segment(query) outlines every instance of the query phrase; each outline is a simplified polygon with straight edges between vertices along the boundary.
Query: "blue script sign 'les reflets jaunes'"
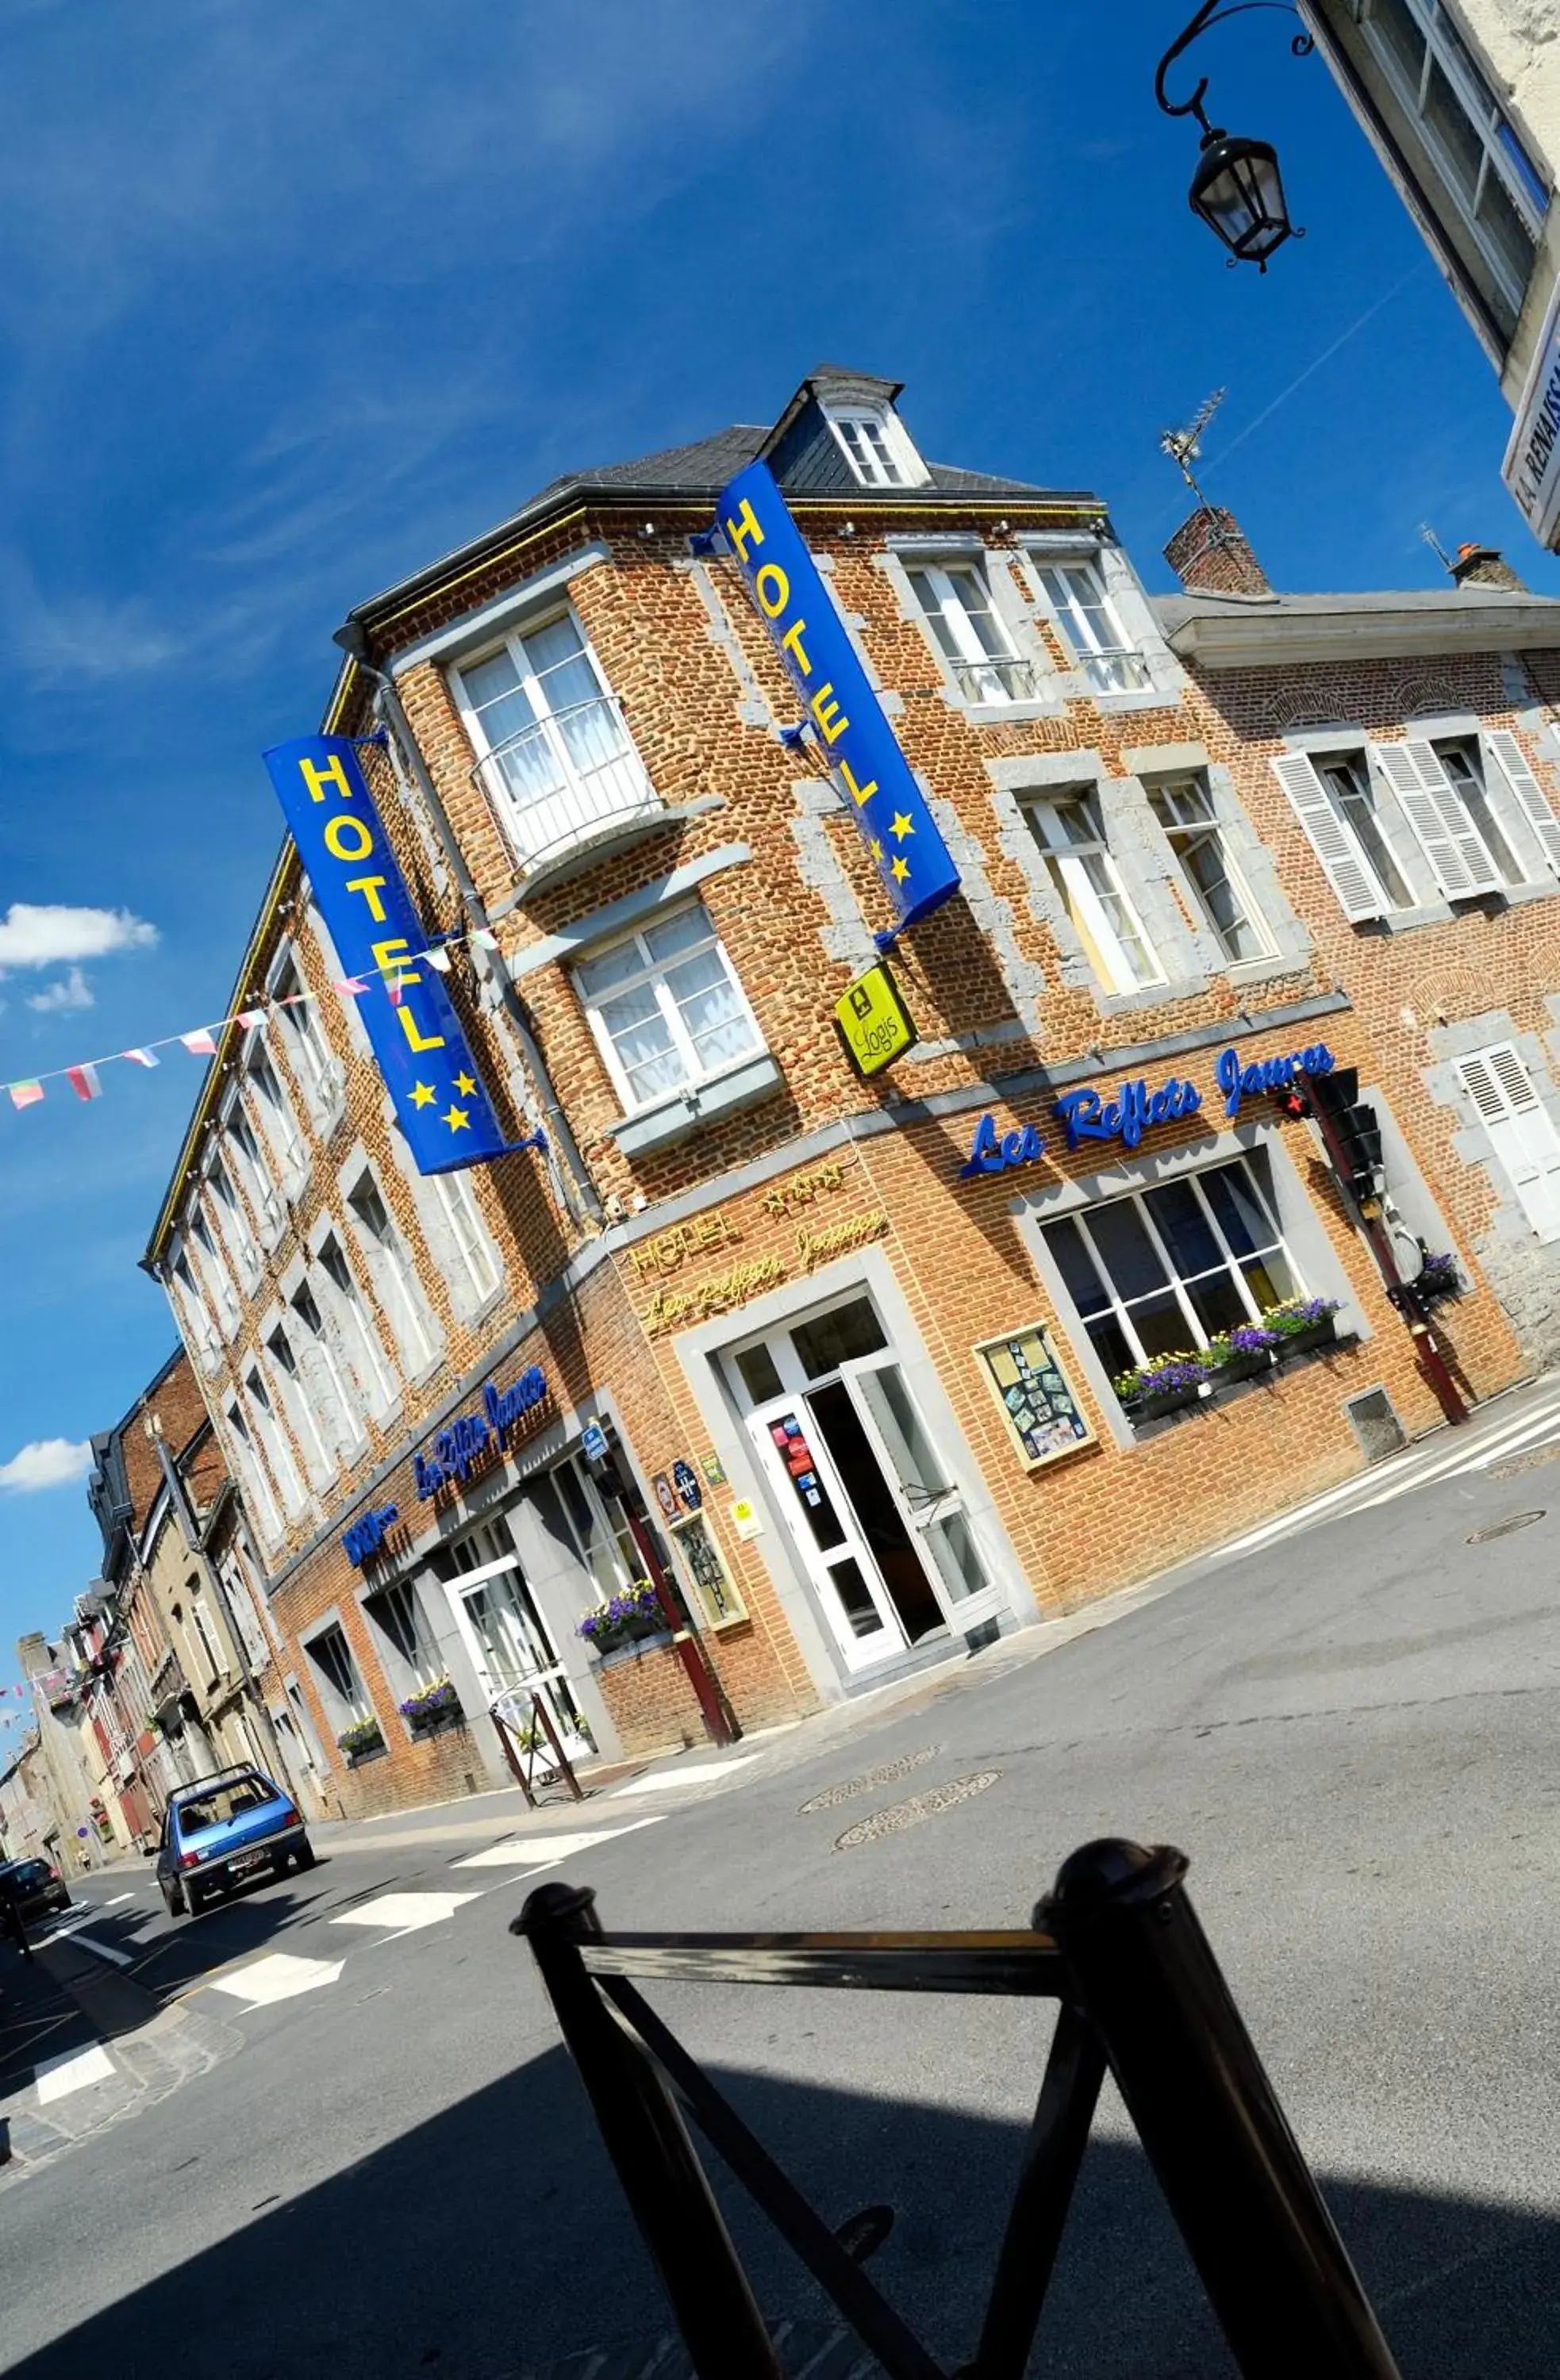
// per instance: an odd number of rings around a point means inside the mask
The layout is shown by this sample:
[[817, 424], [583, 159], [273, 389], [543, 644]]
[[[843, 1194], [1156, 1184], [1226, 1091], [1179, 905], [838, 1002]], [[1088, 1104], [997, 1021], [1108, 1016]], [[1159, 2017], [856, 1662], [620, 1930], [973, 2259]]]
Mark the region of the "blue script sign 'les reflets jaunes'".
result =
[[1219, 1087], [1225, 1095], [1225, 1113], [1233, 1118], [1237, 1114], [1242, 1098], [1291, 1087], [1297, 1076], [1312, 1077], [1332, 1073], [1335, 1061], [1326, 1044], [1316, 1044], [1286, 1057], [1241, 1064], [1238, 1051], [1231, 1047], [1221, 1053], [1214, 1068]]
[[440, 974], [426, 966], [396, 966], [421, 954], [428, 940], [368, 788], [353, 742], [344, 737], [313, 735], [272, 747], [263, 756], [318, 906], [348, 980], [365, 983], [359, 1010], [406, 1140], [421, 1174], [436, 1174], [491, 1160], [506, 1151], [507, 1143]]
[[483, 1387], [483, 1411], [460, 1416], [435, 1436], [432, 1456], [415, 1455], [413, 1464], [417, 1496], [422, 1500], [458, 1480], [464, 1482], [494, 1440], [504, 1450], [517, 1423], [547, 1397], [548, 1382], [541, 1367], [532, 1366], [506, 1390], [498, 1391], [490, 1381]]
[[817, 744], [867, 844], [902, 931], [931, 914], [958, 890], [959, 875], [806, 544], [766, 464], [757, 460], [728, 483], [718, 503], [717, 524], [768, 629]]
[[1191, 1081], [1172, 1077], [1151, 1094], [1143, 1079], [1120, 1084], [1112, 1097], [1104, 1099], [1097, 1088], [1089, 1086], [1065, 1094], [1054, 1102], [1054, 1111], [1066, 1125], [1068, 1148], [1076, 1149], [1085, 1141], [1119, 1139], [1127, 1148], [1138, 1147], [1148, 1126], [1194, 1114], [1201, 1106], [1200, 1094]]

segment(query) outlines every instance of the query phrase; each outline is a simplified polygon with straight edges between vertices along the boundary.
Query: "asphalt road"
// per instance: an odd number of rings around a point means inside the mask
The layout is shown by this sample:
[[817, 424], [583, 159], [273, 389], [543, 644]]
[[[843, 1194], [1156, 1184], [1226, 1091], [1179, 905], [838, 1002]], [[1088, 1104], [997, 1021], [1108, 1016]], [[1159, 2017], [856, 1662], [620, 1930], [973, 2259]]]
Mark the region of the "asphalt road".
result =
[[[524, 1829], [599, 1833], [652, 1817], [552, 1871], [596, 1886], [608, 1926], [808, 1928], [1020, 1925], [1069, 1848], [1102, 1832], [1177, 1843], [1191, 1855], [1194, 1899], [1409, 2380], [1550, 2380], [1560, 2324], [1560, 2016], [1557, 2012], [1560, 1462], [1509, 1478], [1459, 1477], [1209, 1571], [1038, 1660], [932, 1696], [823, 1746], [799, 1730], [714, 1780], [597, 1801]], [[506, 1930], [529, 1885], [516, 1865], [460, 1864], [514, 1826], [505, 1804], [468, 1804], [337, 1839], [317, 1870], [172, 1925], [140, 1872], [94, 1881], [92, 1935], [129, 1962], [111, 1969], [164, 2012], [107, 2043], [111, 2063], [150, 2058], [152, 2082], [116, 2105], [107, 2080], [27, 2113], [35, 2086], [10, 2084], [16, 2131], [80, 2112], [0, 2194], [6, 2279], [0, 2368], [35, 2380], [222, 2374], [233, 2380], [495, 2380], [665, 2329], [664, 2308], [520, 1945]], [[648, 1989], [831, 2220], [881, 2199], [899, 2215], [872, 2274], [951, 2364], [972, 2351], [984, 2281], [1047, 2043], [1049, 2015], [1033, 2004], [750, 1989]], [[1106, 2092], [1034, 2368], [1091, 2380], [1199, 2380], [1231, 2370], [1120, 2108]], [[733, 2218], [769, 2313], [818, 2321], [820, 2304], [801, 2270], [739, 2208]], [[932, 1787], [991, 1774], [990, 1783], [923, 1820], [836, 1849], [847, 1828]], [[335, 1973], [261, 2003], [220, 1987], [277, 1955]], [[882, 1766], [904, 1771], [813, 1811], [801, 1805]], [[384, 1894], [472, 1895], [415, 1927], [432, 1902], [386, 1903]], [[1475, 1531], [1536, 1511], [1530, 1524], [1470, 1546]]]

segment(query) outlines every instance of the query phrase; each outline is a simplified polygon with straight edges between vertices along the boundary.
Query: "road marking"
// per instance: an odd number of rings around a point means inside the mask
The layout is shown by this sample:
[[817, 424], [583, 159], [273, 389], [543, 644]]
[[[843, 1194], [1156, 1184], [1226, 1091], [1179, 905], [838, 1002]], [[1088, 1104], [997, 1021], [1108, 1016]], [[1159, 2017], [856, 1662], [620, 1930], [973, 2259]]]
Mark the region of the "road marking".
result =
[[129, 1892], [124, 1892], [111, 1897], [104, 1905], [108, 1908], [112, 1908], [132, 1900], [135, 1896]]
[[335, 1925], [383, 1926], [397, 1933], [408, 1933], [450, 1918], [455, 1910], [479, 1895], [466, 1892], [389, 1892], [358, 1909], [345, 1912], [329, 1921]]
[[345, 1961], [318, 1961], [273, 1952], [228, 1974], [208, 1979], [208, 1987], [249, 2002], [252, 2006], [270, 2005], [335, 1982], [344, 1971]]
[[114, 2079], [117, 2070], [100, 2043], [90, 2047], [43, 2061], [34, 2070], [39, 2104], [48, 2104], [98, 2082]]
[[581, 1855], [622, 1835], [662, 1821], [665, 1814], [658, 1814], [591, 1832], [559, 1833], [502, 1842], [452, 1864], [460, 1869], [497, 1866], [545, 1866]]
[[80, 1932], [72, 1936], [77, 1947], [117, 1966], [128, 1967], [132, 1964], [132, 1954], [99, 1940], [90, 1933]]
[[615, 1800], [653, 1791], [705, 1782], [727, 1777], [759, 1755], [750, 1754], [728, 1761], [699, 1763], [671, 1770], [644, 1775], [617, 1789], [609, 1798]]

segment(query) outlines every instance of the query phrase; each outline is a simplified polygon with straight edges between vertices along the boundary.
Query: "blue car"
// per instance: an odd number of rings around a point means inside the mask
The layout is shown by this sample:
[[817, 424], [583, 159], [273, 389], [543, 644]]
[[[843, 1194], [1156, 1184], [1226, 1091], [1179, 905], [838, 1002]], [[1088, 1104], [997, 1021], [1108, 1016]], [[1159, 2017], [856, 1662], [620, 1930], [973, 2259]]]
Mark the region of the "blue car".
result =
[[165, 1814], [156, 1859], [156, 1877], [170, 1915], [199, 1912], [212, 1892], [228, 1889], [264, 1870], [280, 1876], [291, 1863], [302, 1871], [316, 1863], [301, 1815], [291, 1799], [272, 1780], [252, 1767], [235, 1766], [177, 1790]]

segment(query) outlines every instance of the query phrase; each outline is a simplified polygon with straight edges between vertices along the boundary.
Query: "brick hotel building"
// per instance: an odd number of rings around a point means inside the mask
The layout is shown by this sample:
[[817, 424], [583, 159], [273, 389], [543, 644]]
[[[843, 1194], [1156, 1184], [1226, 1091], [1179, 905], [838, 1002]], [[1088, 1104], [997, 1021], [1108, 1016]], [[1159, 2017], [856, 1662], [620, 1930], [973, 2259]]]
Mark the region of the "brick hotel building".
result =
[[[429, 936], [450, 935], [446, 983], [513, 1141], [540, 1127], [546, 1147], [433, 1178], [415, 1169], [369, 1048], [354, 999], [290, 842], [264, 895], [224, 1035], [149, 1244], [248, 1510], [274, 1630], [266, 1706], [334, 1806], [356, 1814], [505, 1781], [493, 1704], [538, 1692], [576, 1755], [631, 1756], [702, 1732], [684, 1657], [665, 1634], [579, 1626], [659, 1559], [731, 1710], [749, 1731], [987, 1643], [1228, 1537], [1438, 1421], [1438, 1403], [1312, 1127], [1250, 1086], [1268, 1060], [1354, 1067], [1383, 1123], [1391, 1232], [1454, 1259], [1435, 1330], [1468, 1399], [1484, 1399], [1560, 1353], [1560, 611], [1473, 549], [1444, 592], [1278, 596], [1226, 515], [1198, 511], [1168, 549], [1186, 592], [1150, 600], [1096, 499], [926, 462], [888, 382], [820, 370], [775, 421], [556, 482], [489, 533], [353, 612], [324, 729], [360, 739], [368, 779]], [[732, 560], [705, 543], [721, 488], [756, 455], [768, 460], [960, 873], [960, 892], [893, 952], [917, 1046], [868, 1082], [849, 1064], [832, 1012], [890, 920], [875, 868], [793, 695]], [[1325, 1319], [1244, 1359], [1227, 1334], [1319, 1299]], [[1135, 1376], [1177, 1350], [1204, 1376], [1146, 1396]], [[1072, 1148], [1056, 1102], [1097, 1124]]]

